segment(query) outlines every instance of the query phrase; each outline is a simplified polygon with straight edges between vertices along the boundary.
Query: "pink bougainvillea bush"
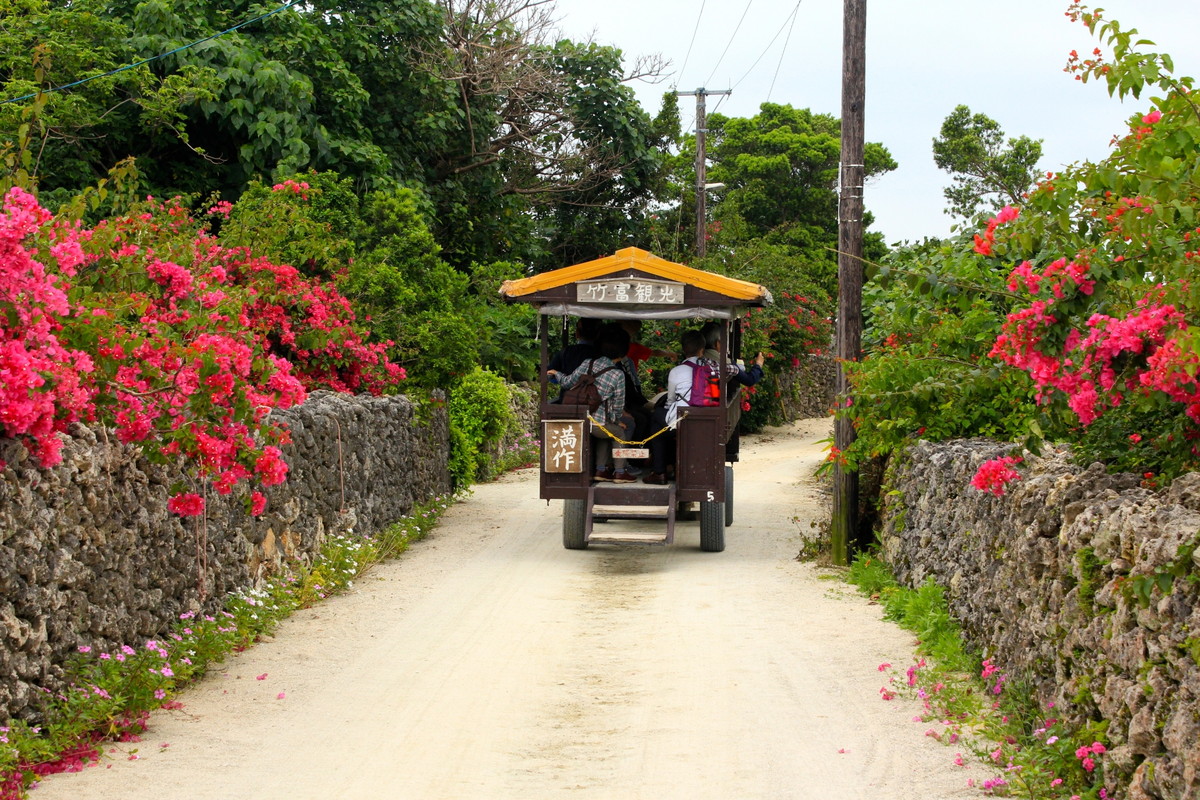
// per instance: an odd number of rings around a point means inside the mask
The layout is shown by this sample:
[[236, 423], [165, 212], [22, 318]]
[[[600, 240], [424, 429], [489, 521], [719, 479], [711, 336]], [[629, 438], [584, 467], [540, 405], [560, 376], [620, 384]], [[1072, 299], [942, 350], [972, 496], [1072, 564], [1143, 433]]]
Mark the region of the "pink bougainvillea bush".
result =
[[1103, 40], [1086, 59], [1072, 51], [1065, 70], [1081, 81], [1104, 81], [1113, 95], [1140, 97], [1147, 92], [1149, 107], [1130, 118], [1128, 133], [1113, 140], [1113, 152], [1099, 164], [1084, 163], [1047, 176], [1029, 194], [1024, 208], [996, 216], [982, 238], [987, 255], [1009, 266], [1007, 289], [1026, 300], [1006, 317], [990, 355], [1030, 375], [1041, 402], [1063, 404], [1077, 423], [1080, 449], [1123, 468], [1175, 474], [1200, 465], [1200, 351], [1197, 325], [1200, 306], [1193, 281], [1200, 258], [1200, 217], [1191, 167], [1200, 138], [1200, 106], [1192, 95], [1193, 79], [1174, 76], [1169, 56], [1139, 49], [1150, 44], [1082, 4], [1072, 4], [1067, 14]]
[[[139, 445], [152, 460], [184, 458], [196, 483], [175, 493], [168, 505], [178, 515], [197, 515], [205, 510], [201, 485], [227, 496], [240, 487], [250, 512], [260, 514], [266, 504], [258, 489], [283, 482], [288, 472], [279, 447], [287, 441], [287, 430], [270, 418], [271, 410], [300, 404], [312, 388], [381, 394], [406, 376], [387, 356], [388, 342], [369, 343], [348, 300], [334, 286], [255, 256], [245, 248], [227, 248], [179, 202], [148, 199], [137, 212], [89, 227], [55, 218], [29, 193], [14, 187], [3, 199], [0, 233], [0, 435], [22, 441], [44, 468], [56, 465], [71, 422], [84, 421], [113, 426], [119, 441]], [[228, 214], [229, 204], [218, 204], [209, 213]]]
[[[864, 295], [870, 322], [863, 361], [845, 366], [856, 393], [853, 415], [859, 438], [848, 457], [888, 453], [912, 437], [940, 439], [979, 435], [1019, 442], [1034, 451], [1045, 440], [1069, 442], [1077, 460], [1140, 474], [1153, 483], [1200, 467], [1200, 295], [1195, 275], [1200, 262], [1200, 193], [1196, 189], [1195, 155], [1200, 145], [1200, 103], [1191, 78], [1174, 75], [1170, 56], [1148, 51], [1154, 45], [1079, 3], [1068, 5], [1067, 16], [1101, 41], [1084, 56], [1070, 52], [1065, 68], [1068, 77], [1106, 85], [1111, 94], [1141, 103], [1103, 161], [1077, 163], [1047, 174], [957, 238], [899, 249], [876, 272]], [[996, 491], [998, 474], [983, 476], [986, 491]]]

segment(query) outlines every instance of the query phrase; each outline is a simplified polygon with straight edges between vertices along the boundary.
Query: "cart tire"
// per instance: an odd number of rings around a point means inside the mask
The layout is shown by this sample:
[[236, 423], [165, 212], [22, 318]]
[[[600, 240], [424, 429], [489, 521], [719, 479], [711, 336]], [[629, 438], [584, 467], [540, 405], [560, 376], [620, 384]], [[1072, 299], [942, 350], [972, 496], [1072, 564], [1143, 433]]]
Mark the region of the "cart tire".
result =
[[734, 469], [730, 466], [725, 466], [725, 490], [724, 513], [724, 522], [726, 527], [732, 526], [734, 519]]
[[585, 528], [586, 524], [586, 501], [579, 499], [565, 499], [563, 507], [562, 534], [564, 548], [578, 550], [587, 548]]
[[700, 550], [707, 552], [722, 552], [725, 548], [725, 541], [724, 530], [725, 526], [724, 503], [713, 501], [700, 501]]

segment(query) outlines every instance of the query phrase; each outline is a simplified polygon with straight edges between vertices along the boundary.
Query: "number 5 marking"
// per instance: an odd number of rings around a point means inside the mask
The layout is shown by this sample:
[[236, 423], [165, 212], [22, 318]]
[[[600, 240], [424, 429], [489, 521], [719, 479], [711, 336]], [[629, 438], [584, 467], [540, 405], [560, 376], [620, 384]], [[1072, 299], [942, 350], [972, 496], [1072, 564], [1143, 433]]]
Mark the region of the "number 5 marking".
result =
[[707, 501], [712, 502], [715, 500], [715, 495], [713, 491], [709, 490], [707, 493]]

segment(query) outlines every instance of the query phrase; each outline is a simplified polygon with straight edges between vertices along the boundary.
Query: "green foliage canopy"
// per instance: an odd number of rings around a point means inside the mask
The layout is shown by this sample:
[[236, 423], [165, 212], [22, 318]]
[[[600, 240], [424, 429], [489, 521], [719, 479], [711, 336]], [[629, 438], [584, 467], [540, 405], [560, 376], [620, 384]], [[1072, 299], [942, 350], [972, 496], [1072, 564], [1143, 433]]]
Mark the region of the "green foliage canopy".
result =
[[959, 105], [943, 122], [939, 137], [932, 140], [936, 166], [952, 174], [952, 185], [943, 191], [950, 204], [946, 213], [970, 219], [982, 210], [996, 211], [1003, 205], [1019, 205], [1038, 177], [1037, 164], [1041, 156], [1041, 141], [1022, 136], [1004, 141], [1004, 134], [998, 123], [981, 113], [973, 114], [967, 105]]

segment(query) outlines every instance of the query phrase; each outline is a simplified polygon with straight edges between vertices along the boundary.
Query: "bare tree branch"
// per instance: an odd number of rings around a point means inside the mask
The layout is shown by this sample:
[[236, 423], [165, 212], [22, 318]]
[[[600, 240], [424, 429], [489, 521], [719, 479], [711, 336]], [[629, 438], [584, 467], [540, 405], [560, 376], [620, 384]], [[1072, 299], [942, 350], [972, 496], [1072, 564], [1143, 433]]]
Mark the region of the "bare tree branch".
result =
[[[572, 57], [556, 45], [561, 37], [553, 15], [553, 0], [435, 0], [443, 16], [441, 48], [420, 53], [422, 66], [455, 83], [467, 140], [456, 152], [443, 154], [438, 169], [447, 175], [458, 175], [503, 163], [504, 184], [500, 192], [534, 197], [584, 191], [618, 180], [628, 161], [609, 144], [583, 141], [596, 135], [594, 120], [570, 104], [579, 87], [562, 59]], [[660, 55], [638, 58], [628, 74], [613, 77], [620, 83], [641, 79], [653, 83], [661, 80], [667, 63]], [[589, 45], [580, 45], [580, 57], [587, 58], [594, 52]]]

